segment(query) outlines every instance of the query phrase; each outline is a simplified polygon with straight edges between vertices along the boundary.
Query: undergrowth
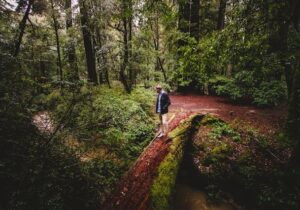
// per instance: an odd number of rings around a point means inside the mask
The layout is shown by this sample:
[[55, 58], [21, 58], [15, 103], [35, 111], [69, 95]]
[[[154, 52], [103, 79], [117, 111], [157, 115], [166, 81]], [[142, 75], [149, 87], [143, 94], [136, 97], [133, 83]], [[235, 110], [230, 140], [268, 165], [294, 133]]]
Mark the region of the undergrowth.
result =
[[18, 104], [20, 112], [16, 114], [16, 107], [8, 107], [5, 112], [1, 109], [1, 126], [0, 163], [0, 209], [15, 210], [33, 209], [40, 210], [69, 210], [100, 209], [103, 202], [110, 192], [114, 189], [115, 185], [120, 178], [138, 156], [151, 139], [154, 132], [154, 123], [152, 117], [153, 91], [141, 88], [133, 90], [132, 94], [127, 94], [120, 88], [114, 88], [82, 86], [80, 89], [64, 88], [60, 90], [56, 89], [35, 99], [35, 103], [50, 113], [56, 135], [46, 134], [41, 135], [31, 123], [32, 112]]
[[201, 122], [202, 125], [199, 130], [197, 135], [194, 135], [192, 156], [200, 162], [194, 163], [195, 167], [199, 169], [199, 175], [206, 183], [206, 190], [211, 199], [220, 199], [220, 195], [224, 195], [224, 192], [230, 192], [242, 203], [246, 205], [246, 209], [286, 209], [290, 210], [295, 209], [299, 209], [300, 204], [299, 201], [300, 196], [299, 192], [300, 186], [296, 176], [300, 174], [299, 168], [291, 168], [287, 165], [289, 158], [291, 145], [286, 142], [282, 143], [282, 137], [274, 138], [276, 135], [269, 136], [260, 134], [259, 132], [246, 126], [240, 125], [230, 125], [216, 118], [207, 115]]

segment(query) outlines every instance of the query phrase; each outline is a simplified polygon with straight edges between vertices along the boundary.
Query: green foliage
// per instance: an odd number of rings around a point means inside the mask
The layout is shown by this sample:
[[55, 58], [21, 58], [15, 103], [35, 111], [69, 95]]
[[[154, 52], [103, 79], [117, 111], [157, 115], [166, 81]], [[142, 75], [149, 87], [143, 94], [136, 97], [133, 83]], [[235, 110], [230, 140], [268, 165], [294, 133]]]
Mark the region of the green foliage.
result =
[[[266, 23], [264, 17], [256, 7], [251, 7], [256, 4], [246, 3], [249, 7], [234, 7], [228, 15], [232, 19], [222, 31], [216, 31], [210, 30], [203, 34], [198, 44], [195, 40], [188, 37], [184, 38], [185, 44], [178, 49], [178, 69], [173, 75], [173, 82], [179, 87], [197, 90], [205, 94], [208, 86], [208, 93], [229, 97], [232, 101], [242, 103], [252, 103], [261, 106], [274, 106], [280, 103], [287, 95], [285, 90], [284, 79], [284, 66], [281, 61], [281, 54], [272, 51], [272, 46], [270, 42], [270, 33], [263, 27]], [[251, 11], [256, 15], [252, 19], [246, 16], [246, 11]], [[294, 43], [297, 39], [294, 35], [289, 41], [294, 48]], [[214, 16], [212, 11], [207, 10], [210, 15]], [[289, 59], [288, 63], [293, 63], [292, 59]], [[209, 23], [202, 23], [208, 27]], [[206, 13], [200, 18], [205, 18]], [[207, 4], [202, 3], [205, 7]], [[249, 28], [245, 27], [246, 24]], [[204, 31], [209, 29], [203, 29]]]
[[285, 93], [287, 92], [286, 87], [282, 82], [276, 81], [272, 81], [270, 82], [262, 82], [258, 88], [255, 88], [253, 95], [254, 97], [254, 103], [260, 106], [266, 106], [270, 105], [275, 106], [284, 99], [285, 99], [287, 94]]
[[[120, 159], [128, 164], [136, 158], [152, 138], [154, 130], [154, 122], [152, 119], [153, 113], [152, 109], [154, 96], [153, 91], [142, 88], [133, 90], [132, 95], [124, 93], [123, 89], [115, 88], [111, 89], [103, 87], [99, 88], [88, 88], [83, 86], [79, 92], [75, 94], [69, 93], [52, 94], [48, 101], [53, 104], [53, 100], [57, 102], [53, 114], [54, 120], [59, 121], [67, 114], [70, 109], [64, 128], [70, 134], [81, 141], [87, 142], [86, 147], [91, 148], [104, 147], [110, 151]], [[66, 135], [65, 132], [61, 135]]]
[[[154, 91], [153, 91], [150, 89], [139, 88], [135, 88], [131, 93], [130, 95], [130, 99], [136, 102], [138, 102], [142, 109], [150, 116], [153, 114], [153, 106], [155, 97], [154, 95]], [[163, 87], [165, 88], [164, 85]]]
[[[236, 76], [232, 79], [222, 80], [221, 82], [214, 86], [218, 95], [227, 96], [232, 100], [238, 102], [251, 102], [259, 106], [276, 106], [286, 98], [287, 93], [286, 86], [283, 82], [279, 81], [263, 82], [260, 83], [256, 82], [253, 75], [246, 72], [241, 72], [236, 74]], [[258, 85], [252, 85], [256, 83]]]
[[[23, 118], [19, 114], [17, 126], [11, 127], [4, 127], [8, 132], [1, 132], [1, 139], [0, 150], [1, 152], [0, 165], [1, 170], [0, 177], [1, 188], [0, 193], [1, 209], [38, 209], [42, 210], [59, 209], [99, 209], [100, 199], [103, 195], [100, 187], [111, 188], [112, 181], [107, 178], [106, 182], [101, 181], [95, 182], [90, 180], [96, 180], [97, 176], [105, 176], [106, 170], [105, 166], [109, 164], [104, 162], [96, 166], [89, 163], [84, 165], [75, 154], [75, 153], [62, 144], [61, 139], [54, 139], [50, 142], [48, 138], [39, 135], [35, 129], [30, 124], [30, 118], [25, 118], [25, 111]], [[14, 122], [13, 115], [9, 115], [9, 120], [4, 121], [7, 125]], [[115, 176], [119, 176], [119, 173], [115, 170]], [[115, 163], [109, 167], [116, 168]], [[96, 168], [100, 169], [96, 174]]]
[[[37, 100], [45, 107], [53, 109], [52, 119], [56, 124], [63, 123], [64, 128], [59, 130], [55, 137], [51, 139], [49, 135], [41, 136], [31, 124], [32, 113], [27, 101], [22, 98], [4, 109], [1, 109], [1, 120], [0, 165], [1, 170], [0, 177], [1, 188], [0, 193], [1, 209], [37, 209], [42, 210], [59, 209], [63, 210], [74, 209], [98, 209], [123, 174], [148, 143], [152, 136], [154, 124], [150, 117], [152, 99], [150, 90], [135, 90], [133, 95], [125, 95], [121, 89], [91, 88], [84, 86], [80, 90], [72, 89], [55, 90], [47, 96], [43, 95]], [[99, 156], [83, 161], [81, 154], [89, 150], [91, 145], [94, 150], [98, 146], [110, 149], [109, 156]], [[88, 142], [79, 148], [74, 148], [66, 144], [66, 140], [70, 135], [82, 139], [95, 139], [92, 145]], [[135, 100], [147, 99], [144, 104]]]
[[208, 91], [209, 95], [217, 95], [217, 89], [218, 90], [221, 92], [218, 92], [219, 95], [223, 95], [225, 91], [221, 90], [225, 87], [224, 86], [231, 82], [231, 79], [223, 76], [217, 76], [209, 79], [208, 84]]
[[186, 38], [186, 44], [180, 47], [178, 51], [179, 54], [178, 69], [173, 76], [173, 81], [178, 87], [201, 91], [202, 92], [208, 80], [213, 74], [216, 71], [220, 68], [220, 64], [218, 60], [218, 41], [213, 34], [213, 36], [208, 38], [208, 37], [204, 38], [199, 44], [194, 39], [190, 38]]
[[205, 79], [207, 78], [205, 74], [205, 72], [201, 72], [200, 64], [199, 55], [197, 44], [197, 42], [192, 38], [188, 38], [190, 39], [187, 39], [188, 44], [185, 45], [180, 47], [179, 51], [180, 55], [179, 60], [179, 67], [174, 76], [173, 76], [175, 81], [174, 81], [178, 87], [188, 88], [191, 87], [198, 90], [201, 90], [204, 84]]
[[232, 128], [227, 124], [225, 122], [217, 121], [213, 123], [213, 128], [209, 136], [210, 138], [217, 139], [221, 139], [221, 137], [227, 136], [232, 138], [235, 141], [240, 141], [241, 139], [241, 137], [239, 133]]
[[[291, 143], [286, 142], [282, 143], [282, 134], [278, 137], [280, 142], [274, 142], [274, 138], [263, 135], [252, 129], [239, 128], [238, 130], [234, 130], [227, 124], [211, 116], [206, 116], [200, 123], [200, 129], [197, 134], [193, 139], [193, 146], [192, 155], [194, 159], [198, 160], [195, 165], [200, 171], [198, 175], [206, 185], [206, 189], [211, 199], [222, 199], [222, 191], [229, 192], [238, 198], [242, 195], [246, 197], [248, 201], [241, 200], [244, 204], [250, 208], [257, 209], [295, 209], [299, 208], [299, 185], [296, 178], [300, 171], [298, 167], [284, 168], [277, 158], [283, 158], [286, 151], [291, 147]], [[234, 137], [238, 137], [238, 142]], [[222, 132], [225, 130], [230, 132]]]

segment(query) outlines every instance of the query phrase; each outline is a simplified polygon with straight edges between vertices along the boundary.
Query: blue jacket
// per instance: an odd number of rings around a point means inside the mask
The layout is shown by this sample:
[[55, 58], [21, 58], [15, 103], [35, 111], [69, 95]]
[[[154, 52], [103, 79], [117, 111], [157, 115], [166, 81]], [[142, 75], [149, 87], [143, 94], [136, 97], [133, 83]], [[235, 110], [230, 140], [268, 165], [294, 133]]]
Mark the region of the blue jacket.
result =
[[[171, 104], [170, 99], [167, 93], [166, 92], [162, 92], [160, 104], [160, 110], [161, 110], [160, 114], [164, 114], [168, 113], [168, 108], [170, 104]], [[156, 105], [156, 113], [158, 113], [158, 105], [159, 95], [157, 96]]]

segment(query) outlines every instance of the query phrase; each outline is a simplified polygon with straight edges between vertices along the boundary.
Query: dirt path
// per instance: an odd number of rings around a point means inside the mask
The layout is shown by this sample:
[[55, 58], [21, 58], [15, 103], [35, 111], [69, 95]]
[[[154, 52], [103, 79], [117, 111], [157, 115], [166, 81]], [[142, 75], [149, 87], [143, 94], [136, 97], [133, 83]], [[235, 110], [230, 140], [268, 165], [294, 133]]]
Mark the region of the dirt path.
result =
[[[199, 96], [192, 95], [188, 96], [178, 95], [172, 95], [171, 100], [172, 104], [170, 108], [169, 118], [172, 118], [168, 128], [172, 130], [184, 119], [194, 113], [210, 113], [216, 115], [222, 119], [231, 122], [235, 120], [245, 122], [258, 129], [263, 132], [272, 133], [276, 131], [281, 125], [284, 120], [286, 111], [284, 107], [273, 109], [259, 109], [252, 106], [239, 106], [226, 103], [221, 97]], [[153, 140], [141, 155], [129, 171], [124, 176], [117, 187], [114, 194], [110, 197], [104, 205], [104, 210], [144, 210], [148, 209], [150, 200], [149, 197], [149, 192], [152, 182], [156, 175], [157, 168], [168, 152], [170, 144], [169, 138], [165, 137], [165, 138]]]
[[175, 114], [180, 113], [186, 112], [199, 113], [210, 113], [216, 115], [223, 120], [229, 122], [237, 121], [237, 122], [241, 121], [244, 123], [246, 123], [264, 133], [274, 132], [282, 127], [285, 120], [287, 111], [286, 106], [282, 106], [273, 108], [258, 108], [254, 106], [246, 105], [235, 105], [227, 101], [223, 98], [219, 97], [205, 96], [189, 95], [185, 96], [181, 95], [172, 95], [171, 98], [172, 104], [170, 112]]

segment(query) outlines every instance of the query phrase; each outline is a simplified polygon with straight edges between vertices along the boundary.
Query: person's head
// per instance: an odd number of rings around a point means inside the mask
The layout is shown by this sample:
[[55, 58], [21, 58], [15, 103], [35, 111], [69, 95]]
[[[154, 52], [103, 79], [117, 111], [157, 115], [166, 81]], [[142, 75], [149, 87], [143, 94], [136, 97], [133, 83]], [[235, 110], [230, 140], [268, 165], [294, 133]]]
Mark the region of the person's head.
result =
[[159, 93], [162, 91], [162, 86], [161, 85], [157, 85], [156, 88], [156, 92]]

